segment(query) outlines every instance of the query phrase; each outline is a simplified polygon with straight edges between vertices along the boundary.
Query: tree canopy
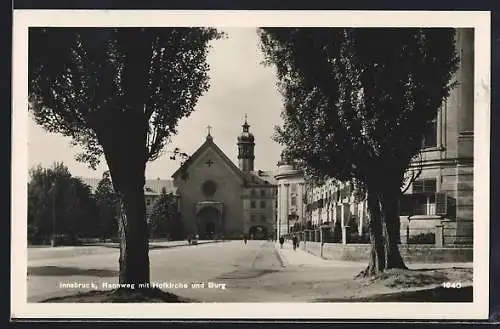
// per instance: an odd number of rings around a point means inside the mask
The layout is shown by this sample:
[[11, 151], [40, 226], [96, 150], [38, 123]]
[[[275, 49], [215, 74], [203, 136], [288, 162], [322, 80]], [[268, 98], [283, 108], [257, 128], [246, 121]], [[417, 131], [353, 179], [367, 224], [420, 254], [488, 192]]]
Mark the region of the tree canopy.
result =
[[333, 178], [342, 181], [352, 181], [357, 187], [367, 190], [372, 248], [370, 263], [364, 274], [372, 275], [391, 267], [406, 268], [398, 249], [400, 224], [399, 219], [399, 200], [406, 170], [421, 148], [425, 129], [434, 118], [453, 87], [452, 77], [457, 68], [458, 58], [455, 49], [455, 30], [448, 28], [261, 28], [259, 32], [266, 64], [275, 66], [278, 79], [278, 87], [283, 97], [284, 108], [283, 115], [284, 125], [277, 129], [276, 140], [284, 146], [284, 157], [301, 162], [306, 172], [320, 181], [326, 178]]
[[98, 215], [95, 202], [90, 192], [90, 188], [79, 179], [71, 175], [67, 167], [62, 163], [55, 163], [52, 168], [35, 167], [30, 170], [30, 180], [28, 184], [28, 239], [33, 243], [40, 243], [49, 241], [52, 236], [58, 234], [65, 234], [72, 237], [92, 237], [97, 236]]
[[[49, 131], [71, 137], [73, 142], [83, 147], [85, 152], [77, 158], [94, 167], [98, 164], [105, 144], [114, 140], [124, 141], [121, 132], [133, 130], [141, 131], [144, 139], [144, 160], [154, 160], [160, 155], [170, 137], [175, 134], [178, 120], [191, 114], [200, 96], [209, 89], [208, 64], [206, 60], [209, 41], [220, 38], [222, 34], [211, 28], [34, 28], [30, 30], [29, 82], [30, 108], [34, 115], [35, 121]], [[125, 129], [117, 130], [122, 125]]]
[[199, 98], [209, 87], [208, 64], [206, 60], [210, 46], [209, 42], [224, 36], [215, 29], [198, 27], [152, 28], [52, 28], [31, 28], [29, 32], [29, 103], [36, 122], [47, 130], [71, 137], [73, 143], [82, 146], [85, 151], [77, 158], [95, 168], [103, 154], [108, 166], [114, 189], [120, 201], [119, 233], [120, 237], [120, 282], [141, 284], [149, 282], [148, 238], [144, 192], [146, 162], [157, 158], [175, 133], [178, 121], [192, 113]]
[[448, 96], [453, 85], [451, 78], [457, 67], [458, 60], [455, 54], [454, 29], [366, 28], [260, 28], [261, 43], [266, 57], [266, 63], [275, 65], [279, 81], [279, 88], [284, 100], [283, 126], [277, 129], [276, 140], [285, 146], [286, 157], [303, 160], [306, 167], [320, 176], [334, 177], [343, 180], [359, 180], [364, 183], [369, 179], [378, 178], [381, 170], [391, 170], [400, 175], [407, 169], [412, 158], [417, 155], [422, 145], [422, 138], [426, 124], [435, 118], [438, 109]]

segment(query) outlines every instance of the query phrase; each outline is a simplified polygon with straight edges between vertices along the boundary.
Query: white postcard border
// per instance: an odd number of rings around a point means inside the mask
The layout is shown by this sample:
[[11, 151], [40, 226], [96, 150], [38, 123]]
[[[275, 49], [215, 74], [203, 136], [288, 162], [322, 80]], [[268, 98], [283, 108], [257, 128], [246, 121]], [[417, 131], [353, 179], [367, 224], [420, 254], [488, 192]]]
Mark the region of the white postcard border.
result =
[[[175, 318], [198, 319], [203, 318], [326, 319], [483, 319], [488, 317], [489, 286], [489, 198], [490, 102], [490, 72], [491, 68], [490, 47], [490, 12], [360, 11], [238, 11], [84, 10], [15, 10], [13, 17], [13, 64], [12, 187], [11, 221], [12, 247], [11, 317], [16, 318], [153, 318], [162, 319]], [[63, 304], [27, 303], [27, 224], [28, 138], [28, 96], [28, 29], [30, 27], [49, 26], [202, 26], [225, 27], [288, 26], [320, 26], [385, 27], [389, 26], [410, 27], [475, 27], [474, 192], [474, 303], [223, 303], [179, 304], [141, 304], [140, 311], [137, 304]]]

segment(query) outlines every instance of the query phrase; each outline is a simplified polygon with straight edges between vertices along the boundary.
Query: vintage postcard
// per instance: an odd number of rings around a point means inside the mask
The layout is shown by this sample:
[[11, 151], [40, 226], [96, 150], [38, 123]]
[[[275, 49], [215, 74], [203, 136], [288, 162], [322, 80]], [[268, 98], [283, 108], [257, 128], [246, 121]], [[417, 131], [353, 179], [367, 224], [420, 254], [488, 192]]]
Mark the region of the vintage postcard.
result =
[[488, 318], [489, 275], [490, 16], [488, 12], [279, 11], [14, 10], [13, 41], [12, 318], [287, 319], [481, 319]]

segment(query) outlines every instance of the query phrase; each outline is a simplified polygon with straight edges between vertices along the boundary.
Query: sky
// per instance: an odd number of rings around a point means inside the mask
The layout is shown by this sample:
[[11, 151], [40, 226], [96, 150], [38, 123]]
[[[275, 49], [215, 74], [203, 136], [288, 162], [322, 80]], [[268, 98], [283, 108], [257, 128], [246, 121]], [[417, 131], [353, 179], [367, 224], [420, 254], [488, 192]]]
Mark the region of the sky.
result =
[[[192, 154], [205, 140], [207, 133], [207, 125], [211, 126], [211, 134], [215, 143], [220, 147], [233, 162], [237, 165], [237, 136], [241, 133], [245, 115], [247, 113], [250, 130], [255, 135], [255, 170], [274, 170], [279, 159], [281, 146], [270, 139], [274, 132], [274, 126], [283, 123], [280, 115], [283, 105], [277, 89], [274, 68], [262, 66], [263, 55], [260, 50], [258, 37], [255, 28], [235, 28], [231, 29], [220, 29], [228, 34], [225, 39], [213, 41], [207, 60], [210, 66], [210, 88], [199, 100], [195, 110], [190, 116], [179, 121], [178, 133], [167, 146], [166, 151], [178, 147], [187, 154]], [[70, 145], [70, 139], [64, 136], [47, 132], [30, 118], [28, 141], [28, 154], [29, 168], [38, 165], [49, 168], [55, 162], [63, 162], [74, 176], [99, 179], [107, 168], [104, 158], [96, 170], [91, 169], [84, 163], [77, 162], [74, 157], [82, 149]], [[168, 153], [154, 161], [148, 163], [145, 174], [147, 179], [169, 179], [180, 164], [180, 160], [171, 160]]]

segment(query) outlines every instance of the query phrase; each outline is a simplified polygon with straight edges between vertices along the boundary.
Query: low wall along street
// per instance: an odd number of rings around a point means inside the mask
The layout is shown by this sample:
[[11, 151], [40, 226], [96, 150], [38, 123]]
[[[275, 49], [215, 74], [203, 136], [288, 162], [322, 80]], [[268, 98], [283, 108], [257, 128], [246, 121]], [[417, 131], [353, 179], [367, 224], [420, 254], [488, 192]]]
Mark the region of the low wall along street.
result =
[[[421, 262], [428, 263], [455, 262], [473, 262], [473, 251], [472, 247], [461, 247], [441, 248], [430, 245], [400, 245], [400, 251], [404, 260], [408, 262], [415, 263]], [[369, 260], [370, 244], [350, 244], [330, 243], [312, 242], [308, 241], [306, 242], [302, 241], [299, 246], [304, 250], [316, 256], [331, 260], [345, 260], [354, 261]]]

